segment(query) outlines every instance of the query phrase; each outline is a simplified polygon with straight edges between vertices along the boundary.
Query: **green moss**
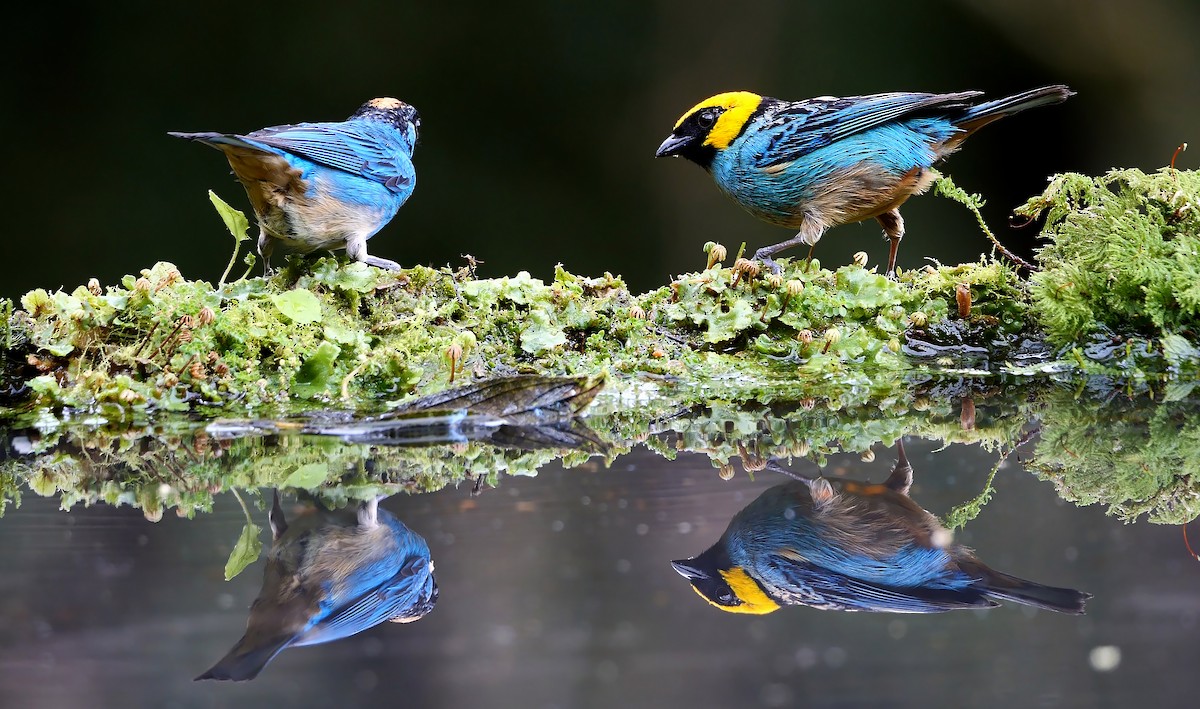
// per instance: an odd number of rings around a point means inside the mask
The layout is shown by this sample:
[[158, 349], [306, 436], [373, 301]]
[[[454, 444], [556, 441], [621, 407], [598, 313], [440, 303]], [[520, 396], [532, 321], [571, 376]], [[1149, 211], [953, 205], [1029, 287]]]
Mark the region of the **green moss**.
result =
[[1055, 177], [1044, 192], [1016, 211], [1030, 218], [1046, 215], [1044, 234], [1051, 241], [1038, 253], [1042, 271], [1032, 276], [1033, 311], [1054, 343], [1075, 344], [1097, 333], [1139, 334], [1149, 339], [1181, 334], [1195, 341], [1200, 333], [1200, 172], [1166, 169], [1150, 174], [1134, 169], [1114, 170], [1099, 178], [1070, 173]]
[[6, 321], [20, 341], [5, 352], [34, 363], [37, 378], [29, 381], [32, 407], [94, 411], [114, 420], [194, 407], [287, 407], [306, 402], [371, 408], [444, 388], [453, 377], [512, 372], [563, 374], [608, 370], [633, 377], [669, 375], [681, 386], [711, 393], [715, 386], [736, 401], [757, 398], [783, 380], [827, 396], [866, 385], [876, 390], [900, 387], [909, 364], [899, 350], [913, 313], [921, 311], [929, 324], [950, 318], [955, 285], [969, 282], [978, 302], [972, 321], [1017, 323], [1007, 269], [994, 263], [930, 269], [893, 281], [855, 265], [832, 271], [787, 264], [782, 279], [754, 277], [721, 266], [682, 276], [669, 286], [635, 298], [615, 276], [584, 278], [559, 269], [549, 284], [524, 272], [512, 277], [473, 280], [468, 272], [419, 268], [393, 274], [324, 257], [302, 267], [294, 263], [272, 279], [244, 279], [217, 288], [204, 281], [187, 281], [172, 264], [161, 263], [108, 288], [79, 288], [69, 293], [34, 290]]

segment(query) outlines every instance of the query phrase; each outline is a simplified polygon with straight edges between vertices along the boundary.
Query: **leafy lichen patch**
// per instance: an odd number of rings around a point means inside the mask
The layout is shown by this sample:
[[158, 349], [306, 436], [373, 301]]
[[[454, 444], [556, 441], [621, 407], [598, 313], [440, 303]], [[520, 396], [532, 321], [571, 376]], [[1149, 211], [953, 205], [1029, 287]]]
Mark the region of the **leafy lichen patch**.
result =
[[114, 286], [62, 292], [32, 291], [5, 323], [20, 341], [5, 352], [24, 357], [37, 371], [28, 383], [34, 406], [97, 413], [115, 421], [161, 409], [178, 410], [198, 406], [249, 408], [334, 403], [367, 408], [444, 388], [459, 377], [511, 373], [570, 374], [607, 370], [632, 376], [665, 376], [678, 387], [721, 391], [734, 399], [756, 398], [788, 379], [793, 389], [846, 390], [868, 380], [873, 388], [899, 387], [907, 364], [899, 345], [918, 312], [924, 325], [950, 317], [955, 285], [966, 282], [981, 295], [974, 320], [1020, 321], [990, 304], [1006, 302], [1009, 273], [996, 263], [923, 270], [894, 281], [854, 264], [834, 271], [788, 263], [783, 279], [749, 278], [735, 269], [716, 267], [680, 277], [669, 286], [634, 297], [617, 276], [581, 277], [559, 268], [549, 283], [523, 272], [509, 278], [475, 279], [467, 272], [417, 267], [394, 275], [325, 257], [302, 269], [292, 266], [270, 279], [250, 278], [216, 287], [206, 282], [185, 280], [172, 264], [160, 263]]

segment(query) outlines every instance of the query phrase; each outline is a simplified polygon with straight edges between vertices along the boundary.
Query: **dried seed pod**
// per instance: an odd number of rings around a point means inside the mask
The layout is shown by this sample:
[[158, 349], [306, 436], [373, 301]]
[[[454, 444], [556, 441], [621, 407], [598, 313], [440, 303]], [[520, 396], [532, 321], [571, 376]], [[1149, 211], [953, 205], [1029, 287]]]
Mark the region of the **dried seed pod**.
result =
[[198, 313], [195, 319], [197, 325], [202, 326], [206, 326], [215, 321], [216, 315], [212, 308], [205, 306]]
[[825, 345], [822, 350], [822, 354], [827, 353], [830, 348], [841, 340], [842, 334], [840, 330], [834, 326], [825, 331], [824, 339]]
[[808, 329], [802, 329], [797, 333], [796, 338], [804, 344], [811, 344], [814, 338], [812, 331]]
[[220, 358], [219, 354], [215, 351], [210, 351], [206, 356], [205, 361], [206, 359], [207, 364], [212, 365], [216, 363]]
[[969, 285], [965, 283], [960, 283], [956, 285], [955, 293], [959, 316], [960, 318], [965, 319], [969, 317], [971, 312], [972, 297]]
[[909, 315], [909, 322], [916, 327], [924, 327], [928, 321], [928, 317], [923, 311], [915, 311]]
[[785, 286], [787, 294], [791, 297], [799, 296], [804, 290], [804, 284], [801, 280], [791, 279], [786, 282]]
[[166, 272], [154, 289], [156, 291], [174, 284], [182, 279], [182, 275], [177, 269], [173, 268]]
[[874, 461], [876, 457], [875, 451], [869, 448], [861, 454], [861, 458], [862, 462], [869, 463]]
[[194, 380], [201, 381], [205, 380], [208, 376], [203, 363], [199, 359], [194, 359], [188, 367], [189, 374]]
[[772, 273], [767, 276], [765, 280], [768, 286], [773, 290], [779, 290], [783, 285], [784, 281], [781, 275]]
[[733, 270], [736, 274], [732, 285], [736, 285], [739, 280], [749, 281], [758, 276], [761, 271], [761, 266], [756, 262], [749, 259], [741, 258], [734, 262]]
[[975, 430], [976, 425], [976, 418], [975, 405], [972, 398], [968, 397], [961, 400], [960, 421], [960, 428], [965, 431]]
[[103, 290], [97, 278], [90, 278], [87, 284], [87, 289], [92, 295], [99, 296], [103, 294]]
[[894, 353], [898, 353], [901, 348], [901, 344], [897, 338], [892, 338], [887, 342], [887, 347], [890, 351]]
[[720, 466], [718, 474], [721, 480], [731, 480], [735, 475], [735, 467], [731, 464], [727, 463]]
[[727, 251], [725, 247], [719, 243], [710, 241], [705, 243], [704, 250], [708, 257], [706, 269], [711, 269], [713, 266], [722, 262], [727, 258]]
[[143, 277], [137, 279], [134, 284], [134, 290], [146, 294], [150, 293], [153, 288], [148, 279]]
[[450, 373], [449, 382], [453, 384], [464, 351], [462, 345], [456, 342], [447, 347], [445, 354], [450, 363]]
[[865, 268], [869, 259], [868, 254], [864, 251], [858, 251], [853, 256], [853, 263], [860, 268]]
[[219, 377], [223, 378], [229, 374], [230, 370], [229, 366], [223, 362], [218, 362], [214, 368], [214, 373]]
[[642, 320], [646, 320], [646, 311], [639, 305], [635, 304], [630, 307], [629, 314], [631, 318]]

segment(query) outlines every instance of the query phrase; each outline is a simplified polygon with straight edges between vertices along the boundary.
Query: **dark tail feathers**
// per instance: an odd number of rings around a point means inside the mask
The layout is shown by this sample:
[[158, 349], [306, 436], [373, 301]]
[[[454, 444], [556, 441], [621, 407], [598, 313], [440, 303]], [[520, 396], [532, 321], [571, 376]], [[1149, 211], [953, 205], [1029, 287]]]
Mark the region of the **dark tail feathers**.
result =
[[289, 636], [251, 648], [247, 647], [247, 638], [243, 637], [229, 652], [209, 670], [195, 678], [196, 681], [208, 679], [221, 680], [242, 681], [254, 679], [271, 660], [289, 644], [293, 637]]
[[1048, 586], [1039, 584], [996, 571], [980, 565], [974, 568], [963, 569], [981, 579], [975, 586], [990, 598], [1010, 601], [1043, 609], [1067, 614], [1080, 615], [1084, 614], [1086, 601], [1091, 598], [1090, 594], [1073, 589]]
[[249, 142], [241, 136], [211, 132], [197, 132], [193, 133], [168, 131], [168, 135], [203, 143], [220, 150], [222, 145], [262, 152], [270, 152], [262, 146]]
[[1027, 91], [1007, 97], [975, 105], [966, 109], [956, 124], [968, 130], [972, 130], [992, 121], [1030, 108], [1061, 103], [1074, 94], [1066, 85], [1051, 85]]

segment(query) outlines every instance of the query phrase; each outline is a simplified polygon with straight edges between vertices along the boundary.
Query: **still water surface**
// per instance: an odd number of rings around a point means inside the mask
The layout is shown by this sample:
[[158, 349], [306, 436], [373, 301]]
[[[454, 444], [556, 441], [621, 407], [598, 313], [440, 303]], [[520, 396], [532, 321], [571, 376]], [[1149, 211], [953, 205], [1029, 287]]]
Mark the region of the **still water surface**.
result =
[[[956, 537], [991, 567], [1040, 583], [1093, 593], [1084, 616], [1064, 615], [1017, 605], [925, 615], [839, 612], [789, 606], [767, 615], [734, 615], [705, 604], [669, 562], [698, 554], [716, 541], [737, 512], [785, 477], [767, 470], [723, 480], [706, 457], [688, 452], [670, 462], [639, 447], [606, 468], [596, 459], [568, 470], [553, 462], [534, 477], [508, 477], [472, 496], [470, 482], [425, 495], [394, 494], [380, 505], [428, 541], [441, 594], [433, 611], [415, 623], [380, 625], [330, 644], [286, 649], [251, 682], [193, 682], [240, 638], [263, 578], [261, 560], [227, 583], [223, 567], [246, 519], [230, 494], [217, 495], [213, 513], [149, 523], [138, 509], [102, 505], [59, 512], [58, 501], [29, 493], [0, 522], [0, 707], [309, 707], [384, 706], [574, 707], [999, 706], [1009, 707], [1192, 706], [1197, 685], [1200, 565], [1187, 553], [1179, 527], [1121, 523], [1097, 507], [1077, 508], [1060, 500], [1051, 485], [1022, 470], [1016, 454], [998, 472], [995, 498]], [[997, 455], [975, 447], [908, 438], [905, 447], [916, 474], [911, 498], [938, 516], [977, 494]], [[896, 459], [896, 449], [879, 446], [871, 463], [855, 455], [832, 455], [823, 472], [827, 477], [883, 482]], [[269, 547], [267, 511], [250, 507]], [[814, 463], [796, 459], [793, 470], [816, 473]], [[298, 510], [295, 496], [285, 491], [284, 508]]]

